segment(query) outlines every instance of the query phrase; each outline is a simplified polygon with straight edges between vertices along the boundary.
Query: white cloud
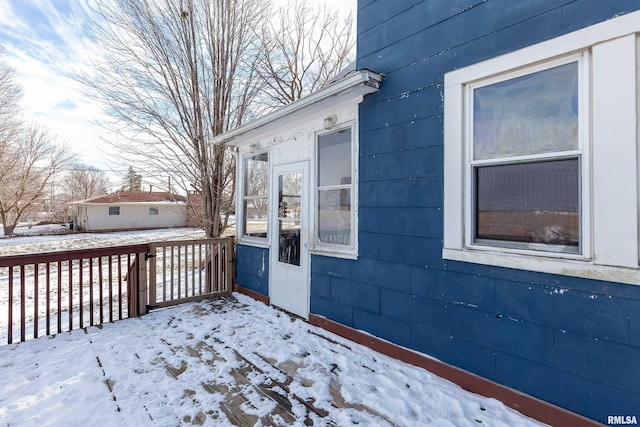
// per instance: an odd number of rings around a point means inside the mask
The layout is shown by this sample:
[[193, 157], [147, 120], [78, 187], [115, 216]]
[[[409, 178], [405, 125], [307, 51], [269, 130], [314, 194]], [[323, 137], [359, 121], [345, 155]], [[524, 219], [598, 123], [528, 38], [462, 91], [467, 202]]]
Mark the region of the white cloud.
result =
[[[0, 43], [5, 49], [4, 58], [16, 71], [24, 93], [23, 103], [26, 118], [35, 120], [50, 129], [75, 152], [80, 156], [83, 163], [100, 168], [108, 169], [109, 159], [102, 152], [110, 148], [100, 140], [105, 131], [93, 122], [104, 117], [101, 107], [82, 94], [82, 85], [69, 76], [81, 70], [90, 71], [89, 65], [93, 58], [100, 58], [100, 47], [89, 41], [83, 30], [88, 23], [82, 19], [82, 8], [93, 0], [0, 0]], [[355, 16], [356, 0], [323, 0], [332, 8], [336, 8], [346, 13], [351, 10]], [[288, 0], [276, 0], [285, 4]]]
[[[80, 156], [82, 162], [101, 168], [107, 167], [107, 162], [99, 150], [101, 129], [94, 126], [91, 122], [102, 115], [100, 107], [84, 96], [81, 90], [81, 84], [69, 76], [75, 72], [87, 68], [90, 55], [96, 55], [99, 49], [87, 41], [82, 32], [80, 3], [76, 0], [45, 2], [38, 0], [10, 0], [0, 2], [0, 42], [5, 48], [4, 60], [13, 67], [23, 88], [23, 104], [26, 119], [34, 120], [48, 128]], [[56, 4], [63, 9], [56, 8]]]

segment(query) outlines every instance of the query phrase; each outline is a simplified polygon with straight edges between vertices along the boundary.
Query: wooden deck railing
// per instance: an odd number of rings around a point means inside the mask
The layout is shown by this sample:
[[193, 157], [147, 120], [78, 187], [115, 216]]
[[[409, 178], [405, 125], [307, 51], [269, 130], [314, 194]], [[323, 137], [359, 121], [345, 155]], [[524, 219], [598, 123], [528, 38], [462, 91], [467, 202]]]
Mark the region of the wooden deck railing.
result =
[[138, 245], [0, 257], [0, 343], [14, 343], [19, 335], [19, 341], [63, 332], [145, 314], [150, 309], [231, 293], [233, 278], [233, 238], [144, 244]]
[[195, 301], [221, 294], [229, 294], [232, 288], [233, 272], [233, 238], [211, 239], [150, 243], [148, 257], [155, 261], [149, 263], [148, 304], [150, 308], [161, 307], [174, 304], [178, 301], [182, 302]]

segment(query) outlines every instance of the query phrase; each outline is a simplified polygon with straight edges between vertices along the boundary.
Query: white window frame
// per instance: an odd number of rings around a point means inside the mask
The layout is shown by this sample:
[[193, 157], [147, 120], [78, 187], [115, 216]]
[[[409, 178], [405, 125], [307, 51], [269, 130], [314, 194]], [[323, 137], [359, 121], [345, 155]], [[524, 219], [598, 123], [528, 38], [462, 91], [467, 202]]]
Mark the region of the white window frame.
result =
[[120, 206], [109, 206], [108, 209], [108, 215], [111, 216], [119, 216], [121, 211]]
[[[358, 158], [359, 154], [358, 147], [358, 130], [356, 122], [338, 124], [327, 131], [315, 132], [313, 146], [314, 157], [313, 176], [313, 219], [314, 229], [311, 253], [322, 255], [353, 259], [357, 259], [358, 253]], [[318, 176], [319, 170], [318, 157], [319, 151], [318, 147], [319, 137], [345, 129], [350, 129], [351, 133], [351, 182], [350, 186], [351, 192], [351, 209], [350, 213], [351, 217], [351, 244], [347, 245], [327, 243], [320, 241], [318, 234], [319, 230], [319, 217], [318, 213], [319, 201], [318, 195], [321, 188], [318, 184]]]
[[[444, 132], [445, 136], [444, 235], [443, 255], [445, 259], [574, 276], [617, 281], [636, 284], [640, 282], [639, 261], [639, 203], [638, 144], [639, 97], [638, 36], [640, 32], [640, 12], [634, 12], [504, 55], [445, 74]], [[495, 246], [484, 246], [472, 242], [472, 182], [470, 174], [470, 143], [471, 92], [474, 87], [508, 79], [572, 61], [581, 60], [579, 115], [581, 170], [581, 250], [578, 254]]]
[[[270, 209], [270, 199], [269, 195], [272, 176], [271, 175], [271, 153], [268, 149], [252, 152], [247, 152], [239, 156], [240, 161], [239, 164], [237, 177], [238, 187], [240, 195], [239, 199], [240, 203], [236, 213], [236, 217], [238, 226], [237, 230], [239, 237], [238, 241], [244, 243], [262, 247], [269, 247], [270, 219], [271, 214]], [[248, 158], [258, 156], [263, 154], [267, 155], [267, 195], [260, 198], [265, 198], [267, 202], [267, 216], [266, 220], [267, 230], [267, 237], [252, 236], [244, 234], [245, 228], [245, 220], [243, 208], [244, 202], [248, 198], [245, 193], [246, 169], [245, 165]]]
[[[465, 85], [465, 146], [465, 195], [472, 197], [474, 190], [473, 168], [478, 166], [485, 165], [512, 164], [522, 161], [531, 162], [550, 160], [568, 159], [578, 157], [580, 164], [580, 193], [579, 198], [581, 206], [589, 206], [591, 182], [582, 178], [590, 176], [589, 147], [589, 106], [588, 95], [589, 69], [587, 65], [589, 61], [589, 52], [583, 52], [499, 75]], [[578, 148], [570, 151], [560, 151], [548, 153], [478, 160], [472, 158], [474, 141], [473, 136], [473, 90], [527, 75], [575, 62], [578, 62], [578, 84], [579, 110], [578, 121]], [[572, 259], [585, 259], [590, 252], [590, 234], [584, 231], [590, 229], [590, 210], [580, 208], [579, 214], [580, 218], [580, 243], [578, 253], [557, 251], [554, 247], [541, 244], [521, 244], [504, 242], [502, 247], [499, 242], [491, 243], [479, 243], [474, 241], [474, 229], [475, 207], [473, 202], [465, 203], [464, 221], [465, 231], [465, 246], [478, 250], [493, 251], [497, 249], [515, 253], [539, 255], [542, 250], [547, 256]]]

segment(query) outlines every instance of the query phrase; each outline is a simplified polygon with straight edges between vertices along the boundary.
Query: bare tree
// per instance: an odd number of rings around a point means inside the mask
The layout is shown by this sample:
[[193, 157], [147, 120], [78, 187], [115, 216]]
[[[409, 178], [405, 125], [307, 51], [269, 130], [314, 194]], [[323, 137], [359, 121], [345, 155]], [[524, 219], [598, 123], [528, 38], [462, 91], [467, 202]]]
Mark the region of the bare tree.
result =
[[93, 167], [81, 165], [77, 165], [68, 171], [63, 179], [63, 184], [64, 192], [70, 200], [69, 201], [86, 199], [92, 197], [107, 194], [110, 184], [109, 180], [105, 172]]
[[218, 236], [226, 223], [219, 215], [230, 209], [224, 190], [234, 176], [225, 165], [225, 148], [208, 143], [214, 136], [241, 124], [244, 118], [251, 114], [251, 103], [258, 92], [255, 69], [260, 45], [253, 29], [263, 21], [270, 6], [266, 0], [95, 0], [87, 15], [94, 18], [92, 25], [94, 40], [100, 44], [105, 57], [92, 74], [81, 76], [90, 89], [88, 93], [97, 97], [106, 105], [106, 111], [113, 120], [110, 127], [117, 135], [112, 143], [128, 165], [132, 162], [158, 174], [167, 174], [173, 178], [173, 185], [186, 191], [195, 191], [202, 196], [202, 209], [196, 209], [194, 213], [199, 213], [207, 236]]
[[54, 138], [44, 129], [35, 124], [25, 129], [19, 129], [11, 140], [5, 141], [0, 147], [0, 181], [2, 185], [0, 189], [0, 218], [2, 222], [5, 235], [11, 235], [24, 214], [35, 205], [43, 202], [46, 195], [48, 185], [60, 171], [69, 166], [73, 160], [73, 156], [69, 152], [66, 147], [57, 145]]
[[22, 94], [20, 86], [16, 81], [14, 70], [0, 60], [0, 221], [2, 222], [5, 235], [11, 235], [24, 214], [39, 204], [43, 205], [49, 184], [62, 169], [69, 165], [73, 157], [64, 146], [57, 145], [55, 139], [48, 131], [36, 124], [29, 126], [24, 125], [19, 106]]
[[350, 18], [344, 22], [337, 20], [335, 12], [324, 10], [317, 16], [306, 17], [312, 10], [304, 4], [295, 7], [295, 15], [289, 15], [286, 8], [280, 9], [281, 17], [276, 19], [269, 0], [93, 0], [86, 18], [91, 19], [92, 39], [99, 44], [104, 56], [91, 73], [80, 77], [88, 86], [87, 92], [103, 102], [112, 121], [108, 125], [115, 135], [110, 141], [125, 164], [133, 163], [149, 174], [170, 176], [174, 187], [198, 196], [191, 200], [202, 200], [202, 207], [191, 212], [200, 219], [207, 236], [217, 236], [226, 226], [226, 213], [233, 212], [234, 164], [224, 146], [213, 146], [209, 143], [213, 137], [256, 117], [271, 108], [291, 101], [318, 88], [345, 64], [353, 46]]
[[[0, 141], [8, 140], [17, 127], [17, 118], [20, 111], [19, 105], [22, 94], [21, 88], [16, 80], [14, 70], [1, 60], [0, 62]], [[2, 53], [2, 49], [0, 45], [0, 54]]]
[[265, 85], [265, 92], [273, 105], [285, 105], [317, 90], [354, 60], [355, 39], [353, 32], [353, 19], [351, 14], [341, 19], [337, 10], [332, 10], [326, 7], [311, 7], [306, 0], [292, 2], [279, 8], [274, 18], [263, 26], [261, 36], [264, 54], [261, 58], [260, 66], [258, 72]]

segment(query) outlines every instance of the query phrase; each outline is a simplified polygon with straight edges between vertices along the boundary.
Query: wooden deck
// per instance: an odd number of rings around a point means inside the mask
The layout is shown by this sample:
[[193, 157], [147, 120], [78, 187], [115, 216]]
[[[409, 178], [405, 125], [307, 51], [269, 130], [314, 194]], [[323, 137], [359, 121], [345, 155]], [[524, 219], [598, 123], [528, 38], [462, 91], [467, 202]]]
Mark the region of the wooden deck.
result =
[[[247, 353], [246, 349], [230, 348], [225, 341], [215, 337], [209, 337], [187, 346], [165, 344], [170, 346], [170, 353], [181, 360], [179, 367], [162, 357], [157, 358], [151, 363], [163, 367], [167, 375], [177, 381], [188, 371], [210, 372], [220, 365], [235, 365], [229, 372], [233, 381], [203, 381], [200, 385], [202, 389], [222, 400], [216, 408], [202, 408], [198, 413], [185, 415], [181, 420], [187, 424], [204, 425], [212, 418], [218, 420], [226, 418], [229, 423], [236, 426], [329, 425], [338, 425], [330, 420], [325, 420], [331, 411], [326, 408], [328, 403], [331, 408], [355, 410], [385, 421], [387, 425], [396, 426], [392, 420], [365, 404], [348, 402], [342, 394], [338, 373], [338, 364], [331, 364], [331, 370], [319, 365], [311, 366], [307, 357], [311, 355], [305, 350], [283, 361], [257, 351]], [[326, 379], [330, 401], [320, 407], [316, 403], [316, 399], [305, 392], [299, 394], [297, 390], [313, 390], [314, 380], [304, 374], [308, 370], [313, 371], [316, 378], [319, 372]], [[204, 303], [214, 311], [231, 307], [242, 308], [233, 297], [222, 298]], [[324, 340], [331, 346], [338, 346], [341, 352], [350, 352], [351, 348], [334, 340], [321, 331], [315, 329], [310, 332], [317, 338]], [[191, 388], [197, 384], [185, 384], [184, 398], [188, 399], [198, 393]], [[273, 407], [268, 413], [259, 416], [255, 413], [266, 407]], [[213, 314], [206, 310], [201, 315]], [[224, 348], [224, 354], [218, 350]], [[116, 391], [113, 396], [117, 400]], [[149, 414], [152, 421], [153, 415]]]
[[[233, 352], [238, 366], [230, 371], [234, 381], [233, 385], [204, 382], [201, 387], [211, 394], [225, 396], [219, 410], [200, 411], [194, 418], [187, 416], [182, 420], [196, 424], [210, 417], [220, 418], [220, 410], [234, 426], [253, 426], [257, 425], [270, 426], [284, 425], [292, 425], [302, 421], [306, 425], [314, 425], [314, 419], [327, 417], [329, 411], [316, 407], [314, 399], [306, 399], [296, 394], [293, 390], [302, 387], [308, 388], [314, 386], [313, 381], [307, 378], [299, 371], [306, 367], [303, 359], [287, 361], [279, 364], [273, 359], [269, 359], [254, 353], [267, 363], [273, 371], [278, 373], [275, 380], [269, 373], [254, 364], [234, 350]], [[337, 408], [350, 408], [368, 413], [386, 419], [390, 426], [394, 423], [366, 405], [348, 403], [342, 395], [339, 382], [331, 372], [324, 372], [330, 379], [329, 394], [331, 398], [331, 406]], [[190, 357], [196, 359], [195, 366], [209, 366], [212, 370], [216, 362], [220, 361], [227, 362], [214, 349], [205, 343], [199, 342], [196, 346], [184, 348]], [[253, 394], [260, 396], [261, 405], [274, 407], [267, 415], [258, 416], [253, 413], [259, 410], [247, 396]], [[168, 364], [164, 365], [168, 375], [176, 379], [190, 367], [185, 361], [180, 367], [176, 368]], [[304, 412], [294, 411], [295, 406], [304, 408]], [[264, 400], [271, 400], [271, 404], [264, 404]], [[185, 390], [185, 397], [190, 394], [189, 390]], [[203, 359], [203, 355], [209, 356]]]
[[506, 408], [496, 401], [465, 392], [423, 370], [392, 359], [243, 296], [235, 295], [157, 310], [148, 315], [7, 346], [0, 347], [0, 366], [4, 375], [0, 387], [0, 419], [12, 425], [100, 425], [105, 419], [118, 425], [154, 426], [256, 426], [345, 426], [454, 425], [533, 426], [538, 424]]

